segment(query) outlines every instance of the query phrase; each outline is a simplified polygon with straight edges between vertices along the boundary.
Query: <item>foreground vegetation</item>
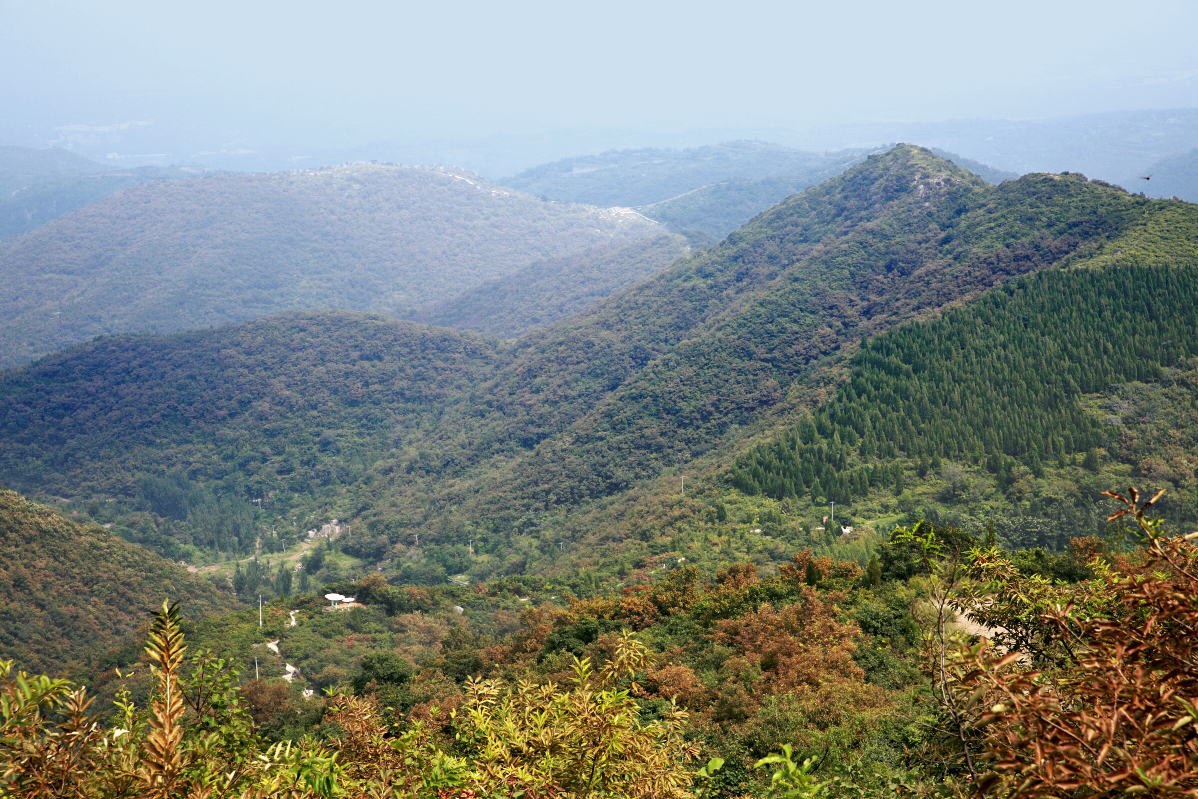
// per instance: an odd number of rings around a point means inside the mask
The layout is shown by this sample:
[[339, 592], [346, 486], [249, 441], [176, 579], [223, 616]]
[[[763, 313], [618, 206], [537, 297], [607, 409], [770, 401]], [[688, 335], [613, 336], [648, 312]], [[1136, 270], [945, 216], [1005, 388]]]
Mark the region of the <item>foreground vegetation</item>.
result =
[[[255, 628], [264, 641], [276, 630], [224, 622], [186, 634], [200, 646], [188, 659], [179, 609], [168, 604], [155, 614], [148, 644], [138, 661], [105, 677], [120, 687], [105, 720], [92, 718], [89, 691], [64, 681], [16, 674], [6, 663], [0, 683], [0, 768], [5, 792], [15, 796], [510, 796], [514, 797], [863, 796], [1189, 796], [1198, 788], [1194, 648], [1198, 611], [1198, 550], [1190, 539], [1170, 536], [1150, 513], [1161, 495], [1145, 501], [1132, 490], [1112, 517], [1112, 531], [1137, 534], [1142, 544], [1122, 553], [1095, 539], [1075, 539], [1068, 553], [1004, 552], [955, 530], [923, 524], [897, 529], [867, 568], [803, 553], [768, 577], [747, 563], [722, 571], [714, 581], [686, 566], [628, 591], [526, 607], [511, 634], [483, 634], [461, 616], [421, 658], [387, 645], [364, 648], [352, 672], [327, 686], [320, 699], [301, 696], [305, 681], [245, 680], [218, 648]], [[394, 618], [437, 617], [434, 593], [390, 586], [375, 575], [352, 586], [364, 608], [316, 613], [347, 627], [365, 644]], [[497, 584], [477, 595], [498, 597], [514, 586]]]

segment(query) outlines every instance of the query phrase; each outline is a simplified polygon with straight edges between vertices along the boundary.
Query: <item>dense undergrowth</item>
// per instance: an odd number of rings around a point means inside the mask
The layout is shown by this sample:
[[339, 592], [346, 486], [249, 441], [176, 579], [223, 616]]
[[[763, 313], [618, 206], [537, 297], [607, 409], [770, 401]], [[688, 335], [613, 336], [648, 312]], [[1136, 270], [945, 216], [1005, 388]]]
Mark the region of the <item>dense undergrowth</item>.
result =
[[[50, 678], [19, 678], [5, 665], [0, 746], [2, 785], [13, 796], [691, 796], [1044, 796], [1190, 795], [1196, 786], [1193, 630], [1198, 621], [1198, 551], [1188, 539], [1169, 537], [1141, 499], [1132, 490], [1122, 510], [1142, 544], [1121, 553], [1098, 539], [1075, 539], [1068, 553], [1003, 552], [958, 530], [924, 524], [897, 529], [866, 568], [804, 552], [770, 576], [745, 563], [709, 576], [686, 565], [616, 594], [523, 603], [518, 613], [491, 607], [489, 628], [446, 604], [461, 599], [442, 590], [392, 586], [378, 576], [329, 588], [355, 592], [362, 607], [329, 611], [307, 598], [271, 605], [263, 627], [244, 614], [190, 624], [168, 605], [155, 616], [145, 653], [97, 681], [111, 708], [104, 722], [90, 719], [89, 691]], [[329, 649], [351, 651], [345, 671], [301, 672], [289, 684], [272, 675], [248, 681], [228, 652], [273, 641], [285, 660], [302, 657], [300, 635], [314, 627]], [[473, 608], [514, 598], [529, 586], [501, 583], [475, 588]], [[440, 626], [423, 651], [413, 649], [419, 624]]]

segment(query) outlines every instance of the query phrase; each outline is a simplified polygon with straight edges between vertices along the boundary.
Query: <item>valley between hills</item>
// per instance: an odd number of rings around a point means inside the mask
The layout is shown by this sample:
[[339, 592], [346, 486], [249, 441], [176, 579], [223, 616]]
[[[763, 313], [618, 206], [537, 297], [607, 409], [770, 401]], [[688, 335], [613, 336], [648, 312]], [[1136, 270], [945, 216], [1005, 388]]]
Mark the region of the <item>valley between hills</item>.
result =
[[[1164, 534], [1198, 525], [1198, 205], [1151, 198], [1076, 173], [1008, 175], [913, 146], [817, 155], [739, 144], [689, 157], [634, 150], [544, 166], [496, 185], [459, 170], [371, 164], [271, 175], [222, 175], [140, 184], [6, 241], [0, 251], [0, 438], [0, 658], [85, 684], [135, 760], [168, 711], [158, 706], [170, 634], [207, 653], [179, 680], [210, 699], [182, 711], [191, 790], [235, 753], [246, 760], [227, 790], [264, 789], [269, 771], [325, 775], [350, 796], [386, 789], [396, 796], [885, 796], [901, 784], [911, 795], [1053, 795], [1079, 784], [1176, 797], [1193, 788], [1192, 706], [1153, 700], [1195, 676], [1183, 630], [1197, 618], [1194, 544]], [[1125, 695], [1135, 695], [1134, 723], [1102, 757], [1033, 720], [1058, 717], [1066, 730], [1094, 730]], [[1095, 682], [1123, 657], [1144, 670], [1121, 684]], [[658, 182], [630, 180], [644, 162], [660, 167]], [[1054, 748], [1050, 766], [1030, 753], [1036, 740]], [[294, 763], [269, 746], [296, 741]], [[165, 596], [183, 605], [153, 617]], [[38, 741], [35, 722], [12, 734]], [[355, 599], [333, 610], [324, 594]]]

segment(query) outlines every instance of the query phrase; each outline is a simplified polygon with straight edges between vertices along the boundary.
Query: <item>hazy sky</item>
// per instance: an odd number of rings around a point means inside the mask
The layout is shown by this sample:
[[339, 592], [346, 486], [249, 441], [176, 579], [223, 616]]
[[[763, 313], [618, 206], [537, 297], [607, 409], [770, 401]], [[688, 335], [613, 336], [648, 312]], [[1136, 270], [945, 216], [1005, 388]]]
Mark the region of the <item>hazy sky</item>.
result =
[[922, 121], [971, 117], [1039, 117], [1109, 110], [1198, 107], [1198, 0], [968, 3], [954, 2], [605, 2], [245, 2], [89, 2], [0, 0], [0, 143], [89, 142], [137, 141], [158, 146], [184, 138], [192, 148], [343, 147], [388, 137], [464, 137], [574, 129], [662, 132], [704, 129], [800, 128], [819, 124], [887, 120]]

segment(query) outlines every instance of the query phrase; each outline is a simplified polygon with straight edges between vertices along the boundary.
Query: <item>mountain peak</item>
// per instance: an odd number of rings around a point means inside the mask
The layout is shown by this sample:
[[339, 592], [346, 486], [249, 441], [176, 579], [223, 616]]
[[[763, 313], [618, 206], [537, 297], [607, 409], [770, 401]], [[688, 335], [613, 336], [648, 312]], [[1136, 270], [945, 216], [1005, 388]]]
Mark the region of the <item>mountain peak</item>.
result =
[[766, 229], [790, 229], [798, 232], [803, 240], [813, 240], [834, 230], [872, 221], [900, 208], [924, 212], [968, 202], [992, 188], [985, 180], [922, 147], [899, 143], [885, 152], [874, 153], [836, 177], [790, 197], [756, 218], [728, 239], [733, 243]]
[[874, 190], [867, 192], [882, 201], [894, 200], [905, 194], [911, 194], [915, 199], [930, 202], [935, 196], [964, 189], [986, 189], [988, 185], [982, 178], [920, 146], [901, 143], [884, 152], [872, 154], [862, 163], [846, 171], [842, 178], [851, 184], [854, 191], [862, 191], [870, 183], [874, 184]]

